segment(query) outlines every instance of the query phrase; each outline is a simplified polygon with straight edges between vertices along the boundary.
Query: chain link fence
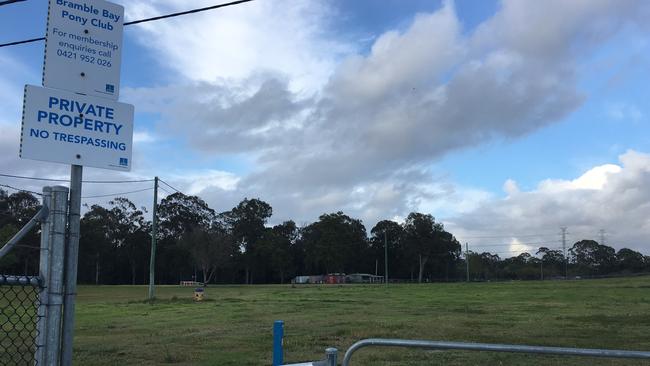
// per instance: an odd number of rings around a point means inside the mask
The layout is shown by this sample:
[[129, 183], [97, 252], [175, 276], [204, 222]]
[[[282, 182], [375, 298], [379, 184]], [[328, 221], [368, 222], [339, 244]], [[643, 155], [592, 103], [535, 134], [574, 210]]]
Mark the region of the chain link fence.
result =
[[37, 325], [38, 319], [39, 293], [40, 289], [38, 278], [34, 277], [0, 275], [0, 328], [2, 332], [0, 336], [0, 366], [35, 365], [36, 340], [38, 335]]

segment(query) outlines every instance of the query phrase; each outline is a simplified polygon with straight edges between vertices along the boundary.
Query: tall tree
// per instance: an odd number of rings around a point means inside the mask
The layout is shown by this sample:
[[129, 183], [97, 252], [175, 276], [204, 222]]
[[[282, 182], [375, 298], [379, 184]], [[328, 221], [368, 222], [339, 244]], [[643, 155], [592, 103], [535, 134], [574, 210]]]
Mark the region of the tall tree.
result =
[[582, 240], [575, 243], [569, 251], [573, 262], [577, 265], [578, 269], [586, 272], [589, 274], [604, 274], [608, 273], [614, 268], [616, 261], [616, 254], [614, 249], [608, 246], [599, 244], [599, 243], [593, 240]]
[[188, 278], [193, 271], [193, 266], [190, 253], [180, 240], [183, 236], [197, 227], [207, 230], [216, 221], [216, 212], [210, 208], [206, 202], [195, 196], [190, 196], [177, 192], [162, 199], [158, 208], [159, 228], [157, 264], [164, 268], [168, 268], [168, 271], [159, 271], [161, 280], [171, 283]]
[[136, 284], [136, 274], [138, 263], [142, 266], [146, 263], [149, 233], [149, 227], [144, 218], [143, 210], [138, 209], [133, 202], [126, 198], [122, 197], [117, 197], [109, 202], [110, 207], [110, 226], [113, 242], [118, 251], [122, 253], [129, 265], [131, 276], [131, 284]]
[[365, 228], [360, 220], [351, 218], [340, 211], [336, 213], [321, 215], [318, 221], [309, 225], [302, 230], [302, 238], [305, 248], [307, 269], [314, 273], [351, 272], [360, 271], [367, 268], [367, 260], [364, 256], [367, 246], [367, 238]]
[[264, 234], [266, 223], [272, 214], [272, 207], [267, 203], [259, 199], [250, 199], [246, 198], [235, 207], [222, 215], [231, 228], [233, 235], [240, 246], [244, 261], [246, 279], [246, 283], [253, 283], [253, 269], [257, 267], [261, 267], [265, 266], [265, 262], [258, 252], [256, 244]]
[[198, 227], [189, 232], [185, 233], [181, 239], [182, 243], [191, 255], [194, 262], [200, 269], [202, 273], [203, 281], [206, 286], [211, 282], [217, 270], [225, 267], [233, 260], [236, 250], [236, 245], [232, 235], [221, 229], [213, 227], [209, 229]]
[[296, 225], [293, 221], [286, 221], [281, 224], [277, 225], [272, 228], [267, 228], [260, 242], [259, 248], [262, 255], [269, 261], [272, 272], [279, 277], [280, 283], [284, 283], [288, 273], [293, 272], [295, 261], [293, 257], [295, 252], [293, 248], [298, 238], [298, 229]]
[[418, 269], [418, 282], [422, 282], [425, 267], [431, 258], [436, 265], [438, 275], [443, 274], [448, 278], [448, 272], [452, 265], [459, 258], [461, 249], [460, 244], [451, 233], [445, 231], [443, 225], [434, 221], [433, 215], [412, 212], [408, 216], [404, 224], [404, 238], [407, 249], [412, 259], [417, 259]]
[[102, 262], [106, 260], [108, 255], [110, 255], [112, 238], [111, 231], [112, 230], [111, 223], [112, 219], [111, 212], [105, 208], [99, 205], [92, 205], [89, 210], [85, 213], [80, 222], [80, 246], [79, 251], [80, 265], [79, 276], [81, 281], [94, 281], [95, 284], [100, 284], [100, 279], [102, 268]]
[[401, 276], [406, 276], [406, 272], [404, 272], [405, 262], [405, 256], [403, 234], [403, 228], [399, 223], [389, 220], [381, 220], [371, 230], [371, 237], [369, 242], [370, 250], [374, 259], [385, 272], [385, 262], [384, 257], [386, 251], [384, 247], [386, 241], [388, 248], [387, 247], [388, 256], [388, 266], [389, 272], [393, 278], [398, 278]]
[[618, 263], [618, 267], [619, 271], [636, 273], [644, 270], [647, 264], [646, 259], [641, 253], [635, 251], [628, 248], [621, 248], [616, 254], [616, 258]]
[[177, 192], [162, 199], [158, 207], [159, 229], [161, 236], [177, 240], [181, 238], [186, 232], [192, 231], [195, 227], [208, 228], [212, 225], [216, 217], [215, 211], [209, 207], [207, 203], [197, 196], [190, 196]]

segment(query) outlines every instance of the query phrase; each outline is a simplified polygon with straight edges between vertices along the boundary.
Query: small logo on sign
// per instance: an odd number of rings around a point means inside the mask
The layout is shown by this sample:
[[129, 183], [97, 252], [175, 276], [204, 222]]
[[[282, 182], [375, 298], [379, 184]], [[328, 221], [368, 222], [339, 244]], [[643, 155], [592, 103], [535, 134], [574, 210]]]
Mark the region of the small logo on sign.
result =
[[106, 84], [106, 92], [109, 93], [113, 93], [115, 92], [115, 88], [114, 85], [110, 84]]
[[119, 165], [122, 166], [128, 166], [128, 158], [120, 158], [119, 161]]

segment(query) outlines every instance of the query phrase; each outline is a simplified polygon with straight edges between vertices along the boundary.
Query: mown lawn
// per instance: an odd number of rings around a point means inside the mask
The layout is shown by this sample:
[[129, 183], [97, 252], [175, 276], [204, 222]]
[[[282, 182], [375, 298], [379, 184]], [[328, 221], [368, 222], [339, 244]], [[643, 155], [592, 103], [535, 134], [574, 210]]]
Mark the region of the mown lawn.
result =
[[[352, 343], [363, 338], [376, 337], [525, 344], [555, 346], [650, 350], [650, 277], [623, 279], [565, 281], [402, 285], [284, 286], [213, 286], [206, 289], [207, 302], [195, 303], [191, 300], [193, 289], [174, 286], [157, 287], [157, 301], [153, 304], [145, 303], [147, 286], [81, 286], [78, 295], [75, 346], [75, 365], [271, 365], [273, 320], [285, 320], [285, 362], [297, 362], [322, 358], [326, 347], [333, 346], [344, 352]], [[624, 360], [620, 361], [507, 354], [369, 348], [357, 352], [352, 365], [645, 365], [650, 362]]]

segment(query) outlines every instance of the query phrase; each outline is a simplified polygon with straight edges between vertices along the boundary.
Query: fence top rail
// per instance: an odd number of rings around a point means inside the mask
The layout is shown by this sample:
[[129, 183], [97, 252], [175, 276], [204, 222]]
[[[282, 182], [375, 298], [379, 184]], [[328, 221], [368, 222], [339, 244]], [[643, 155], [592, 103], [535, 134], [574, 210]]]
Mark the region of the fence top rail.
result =
[[8, 275], [4, 275], [0, 274], [0, 285], [24, 286], [30, 285], [28, 286], [38, 287], [40, 284], [40, 277], [36, 276], [24, 276]]
[[615, 358], [650, 359], [650, 352], [646, 351], [613, 350], [605, 349], [592, 349], [538, 346], [498, 344], [475, 343], [453, 342], [418, 340], [390, 339], [377, 339], [364, 339], [353, 344], [346, 352], [343, 361], [342, 366], [349, 366], [353, 353], [362, 348], [372, 346], [403, 347], [448, 350], [485, 351], [500, 352], [565, 355], [588, 357]]

